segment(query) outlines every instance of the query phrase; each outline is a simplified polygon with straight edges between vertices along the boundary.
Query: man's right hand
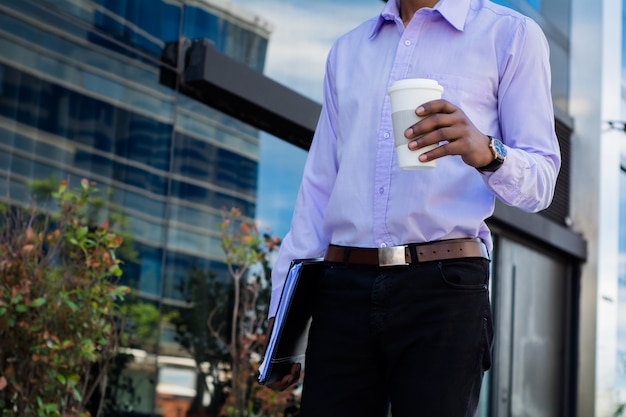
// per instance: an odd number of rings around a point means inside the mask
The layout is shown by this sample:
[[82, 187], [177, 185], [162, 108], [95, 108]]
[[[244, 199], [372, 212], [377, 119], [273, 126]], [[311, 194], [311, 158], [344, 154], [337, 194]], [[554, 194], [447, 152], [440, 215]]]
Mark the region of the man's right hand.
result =
[[[298, 381], [300, 377], [301, 371], [301, 365], [298, 363], [294, 363], [291, 367], [290, 372], [281, 379], [272, 383], [266, 385], [268, 388], [279, 391], [283, 391], [284, 390]], [[264, 353], [267, 348], [267, 344], [269, 341], [273, 327], [275, 318], [271, 317], [268, 321], [268, 327], [264, 343]]]
[[282, 379], [266, 385], [268, 388], [279, 391], [282, 391], [299, 381], [301, 370], [301, 365], [298, 363], [294, 363], [291, 368], [290, 373], [284, 376]]

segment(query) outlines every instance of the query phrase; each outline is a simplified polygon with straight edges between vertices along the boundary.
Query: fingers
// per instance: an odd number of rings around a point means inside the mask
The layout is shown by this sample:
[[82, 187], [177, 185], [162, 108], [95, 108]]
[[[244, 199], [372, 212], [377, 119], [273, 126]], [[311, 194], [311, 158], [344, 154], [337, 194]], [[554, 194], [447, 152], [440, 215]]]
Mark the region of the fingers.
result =
[[[290, 369], [290, 372], [286, 375], [280, 380], [266, 385], [271, 389], [280, 391], [284, 390], [299, 380], [301, 371], [301, 363], [293, 363]], [[267, 342], [271, 334], [274, 323], [274, 317], [270, 317], [268, 321], [268, 327], [264, 344], [263, 350], [265, 350], [267, 346]]]
[[[409, 127], [405, 132], [406, 139], [412, 139], [436, 130], [442, 128], [458, 125], [467, 125], [469, 121], [463, 112], [455, 106], [445, 100], [437, 100], [426, 103], [415, 111], [419, 117], [424, 117], [419, 122]], [[441, 138], [439, 141], [444, 140], [450, 140]]]
[[279, 381], [266, 385], [271, 389], [279, 391], [283, 391], [284, 390], [298, 381], [300, 377], [301, 369], [301, 363], [294, 363], [291, 367], [290, 372], [286, 375]]
[[[488, 146], [489, 138], [477, 131], [477, 134], [460, 136], [441, 145], [428, 152], [423, 153], [419, 157], [420, 162], [426, 162], [450, 155], [459, 155], [466, 164], [474, 167], [485, 166], [494, 158]], [[408, 147], [414, 146], [414, 149], [419, 149], [411, 142]], [[423, 139], [421, 137], [418, 141]]]
[[419, 160], [422, 162], [426, 162], [446, 156], [451, 155], [462, 155], [462, 150], [460, 142], [452, 142], [437, 147], [430, 151], [424, 153], [419, 156]]
[[416, 110], [417, 115], [421, 117], [425, 117], [429, 115], [436, 114], [445, 113], [449, 114], [453, 113], [458, 109], [456, 106], [444, 99], [438, 99], [425, 103]]
[[446, 141], [451, 143], [463, 138], [466, 135], [467, 131], [463, 126], [453, 125], [454, 126], [449, 126], [437, 128], [425, 134], [423, 134], [408, 142], [409, 149], [415, 150], [428, 145], [435, 144]]
[[405, 137], [409, 140], [408, 147], [412, 150], [417, 150], [425, 146], [441, 143], [444, 143], [435, 149], [423, 154], [419, 158], [421, 162], [426, 162], [449, 155], [459, 155], [466, 164], [473, 166], [483, 166], [491, 160], [492, 155], [488, 147], [488, 137], [478, 130], [461, 109], [445, 100], [434, 100], [423, 105], [416, 109], [416, 114], [424, 119], [405, 130]]

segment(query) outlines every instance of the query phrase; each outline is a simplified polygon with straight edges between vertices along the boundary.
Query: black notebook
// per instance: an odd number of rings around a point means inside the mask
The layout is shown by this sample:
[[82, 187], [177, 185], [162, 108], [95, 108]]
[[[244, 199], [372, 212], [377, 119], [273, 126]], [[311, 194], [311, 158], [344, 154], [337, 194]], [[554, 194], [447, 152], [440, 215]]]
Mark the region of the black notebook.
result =
[[258, 383], [265, 385], [279, 380], [290, 372], [292, 364], [299, 363], [304, 370], [304, 359], [311, 320], [312, 296], [313, 284], [323, 262], [323, 258], [310, 258], [293, 260], [286, 278], [270, 337], [266, 345], [266, 349], [263, 360], [259, 369]]

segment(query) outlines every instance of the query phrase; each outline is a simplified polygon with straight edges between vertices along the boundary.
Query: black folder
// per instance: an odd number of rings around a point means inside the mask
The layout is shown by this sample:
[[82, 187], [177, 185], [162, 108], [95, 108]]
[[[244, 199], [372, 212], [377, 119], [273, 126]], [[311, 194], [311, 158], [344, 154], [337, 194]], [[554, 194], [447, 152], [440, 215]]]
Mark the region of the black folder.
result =
[[308, 338], [308, 334], [311, 322], [313, 287], [322, 265], [323, 258], [294, 259], [290, 266], [282, 292], [270, 337], [266, 344], [266, 350], [259, 371], [258, 382], [263, 385], [270, 384], [281, 379], [290, 372], [292, 364], [299, 363], [304, 370], [304, 359]]

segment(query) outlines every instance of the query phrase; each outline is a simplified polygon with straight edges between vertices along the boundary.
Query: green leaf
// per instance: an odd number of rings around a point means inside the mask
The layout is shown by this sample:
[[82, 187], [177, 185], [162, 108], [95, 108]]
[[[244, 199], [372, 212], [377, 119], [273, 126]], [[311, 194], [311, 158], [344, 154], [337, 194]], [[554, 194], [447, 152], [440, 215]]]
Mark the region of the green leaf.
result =
[[77, 311], [79, 308], [75, 303], [70, 300], [66, 300], [66, 305], [73, 311]]
[[74, 396], [74, 397], [77, 401], [81, 401], [82, 397], [82, 396], [78, 390], [74, 387], [72, 388], [72, 392]]
[[123, 273], [123, 272], [119, 266], [120, 265], [114, 264], [116, 265], [112, 265], [109, 269], [109, 273], [117, 277], [120, 277]]
[[57, 374], [56, 377], [56, 378], [60, 383], [65, 385], [67, 381], [66, 377], [65, 376], [61, 374]]
[[77, 232], [77, 238], [80, 239], [84, 238], [87, 235], [88, 231], [88, 227], [86, 226], [79, 228]]
[[45, 298], [41, 297], [34, 300], [30, 303], [30, 307], [37, 308], [35, 307], [39, 307], [45, 304], [47, 301]]
[[24, 304], [20, 304], [16, 306], [16, 311], [22, 313], [28, 311], [28, 310], [27, 306], [23, 305]]
[[2, 316], [7, 312], [7, 308], [5, 307], [0, 307], [0, 316]]

